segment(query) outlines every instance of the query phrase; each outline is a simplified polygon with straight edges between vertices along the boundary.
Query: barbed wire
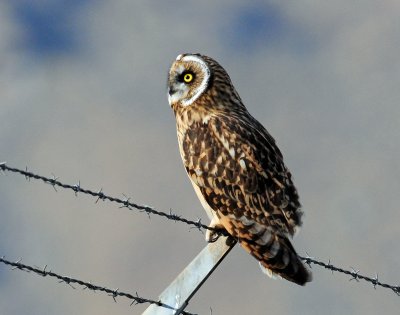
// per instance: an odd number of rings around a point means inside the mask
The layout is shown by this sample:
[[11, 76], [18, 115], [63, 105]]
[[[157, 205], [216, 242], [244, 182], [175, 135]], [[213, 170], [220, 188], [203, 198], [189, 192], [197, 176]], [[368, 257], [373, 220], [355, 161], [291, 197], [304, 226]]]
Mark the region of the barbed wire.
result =
[[378, 278], [378, 273], [373, 278], [366, 276], [360, 274], [360, 270], [350, 267], [350, 270], [348, 270], [332, 265], [330, 260], [326, 263], [315, 259], [307, 254], [306, 257], [299, 256], [311, 269], [311, 264], [318, 265], [328, 270], [331, 270], [332, 274], [334, 272], [342, 273], [351, 276], [350, 281], [355, 280], [357, 283], [360, 280], [365, 280], [373, 285], [374, 289], [378, 286], [385, 288], [390, 289], [396, 294], [400, 297], [400, 286], [391, 285], [384, 283], [380, 282]]
[[7, 166], [5, 162], [0, 162], [0, 170], [22, 175], [28, 180], [32, 179], [41, 180], [45, 183], [50, 184], [57, 193], [56, 187], [67, 189], [74, 191], [74, 192], [77, 197], [79, 192], [96, 198], [95, 204], [100, 200], [108, 200], [108, 201], [117, 203], [121, 206], [118, 208], [125, 208], [129, 210], [137, 209], [141, 212], [147, 213], [148, 215], [153, 214], [163, 217], [176, 222], [183, 222], [201, 231], [204, 229], [213, 231], [221, 235], [229, 236], [227, 232], [207, 226], [201, 222], [201, 219], [195, 220], [189, 220], [172, 212], [172, 208], [168, 213], [164, 212], [147, 205], [141, 205], [130, 201], [132, 200], [123, 193], [124, 199], [108, 195], [104, 193], [102, 188], [97, 191], [83, 188], [79, 180], [77, 184], [72, 185], [63, 183], [57, 179], [60, 179], [53, 174], [52, 173], [52, 178], [36, 174], [29, 171], [27, 167], [24, 170]]
[[[66, 276], [63, 276], [51, 271], [52, 270], [47, 271], [47, 264], [41, 269], [25, 264], [21, 263], [21, 259], [14, 262], [6, 259], [5, 256], [0, 257], [0, 262], [6, 265], [12, 266], [12, 270], [18, 270], [28, 272], [32, 272], [38, 275], [45, 277], [52, 277], [58, 279], [59, 283], [63, 283], [68, 284], [71, 288], [76, 289], [73, 285], [79, 285], [84, 290], [88, 289], [94, 292], [98, 291], [106, 293], [117, 303], [117, 297], [123, 297], [132, 300], [131, 305], [146, 304], [154, 304], [158, 306], [174, 310], [175, 308], [159, 301], [157, 301], [145, 298], [139, 296], [137, 292], [133, 295], [129, 293], [121, 292], [118, 288], [114, 290], [106, 287], [97, 285], [78, 279]], [[190, 315], [197, 315], [195, 314], [183, 311], [181, 314]]]
[[[65, 184], [59, 181], [55, 175], [51, 178], [29, 172], [27, 167], [23, 170], [7, 166], [5, 161], [0, 164], [0, 170], [7, 171], [25, 176], [26, 180], [33, 179], [41, 180], [46, 183], [52, 185], [55, 190], [56, 186], [61, 188], [73, 190], [76, 196], [80, 192], [97, 198], [96, 203], [100, 200], [107, 200], [121, 204], [120, 208], [126, 208], [130, 210], [134, 208], [138, 209], [139, 211], [147, 213], [148, 215], [153, 214], [178, 222], [184, 223], [196, 228], [201, 231], [208, 229], [224, 235], [228, 235], [226, 231], [221, 232], [220, 230], [209, 227], [201, 223], [200, 219], [196, 221], [186, 219], [179, 215], [173, 214], [171, 210], [167, 213], [146, 205], [141, 205], [131, 202], [129, 198], [125, 196], [125, 200], [107, 195], [100, 189], [98, 192], [88, 189], [81, 188], [80, 181], [76, 185]], [[346, 269], [332, 265], [330, 260], [326, 263], [313, 257], [310, 257], [307, 253], [306, 257], [299, 256], [308, 266], [317, 265], [333, 272], [345, 274], [351, 276], [350, 281], [354, 280], [358, 283], [360, 279], [372, 284], [375, 290], [379, 286], [391, 290], [399, 296], [400, 296], [400, 285], [396, 286], [379, 281], [377, 273], [374, 277], [370, 277], [360, 274], [360, 271], [350, 267], [350, 269]]]

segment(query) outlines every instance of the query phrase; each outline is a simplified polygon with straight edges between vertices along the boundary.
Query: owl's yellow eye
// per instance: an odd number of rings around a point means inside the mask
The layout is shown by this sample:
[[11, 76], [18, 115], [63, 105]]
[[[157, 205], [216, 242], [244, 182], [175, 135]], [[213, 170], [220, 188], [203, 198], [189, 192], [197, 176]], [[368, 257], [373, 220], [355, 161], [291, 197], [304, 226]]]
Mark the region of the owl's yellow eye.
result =
[[186, 73], [183, 78], [184, 82], [189, 83], [193, 80], [193, 75], [190, 73]]

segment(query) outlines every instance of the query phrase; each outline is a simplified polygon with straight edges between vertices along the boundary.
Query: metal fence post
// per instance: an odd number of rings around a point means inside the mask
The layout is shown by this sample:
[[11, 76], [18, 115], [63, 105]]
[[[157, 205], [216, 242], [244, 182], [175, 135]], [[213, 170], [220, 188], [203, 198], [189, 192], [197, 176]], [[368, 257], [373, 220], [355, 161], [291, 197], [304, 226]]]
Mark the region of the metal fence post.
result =
[[150, 305], [142, 315], [179, 315], [186, 307], [190, 300], [201, 286], [207, 279], [234, 246], [237, 242], [229, 237], [221, 236], [213, 243], [209, 243], [192, 261], [159, 296], [159, 300], [165, 304], [173, 307], [173, 309], [158, 306], [154, 304]]

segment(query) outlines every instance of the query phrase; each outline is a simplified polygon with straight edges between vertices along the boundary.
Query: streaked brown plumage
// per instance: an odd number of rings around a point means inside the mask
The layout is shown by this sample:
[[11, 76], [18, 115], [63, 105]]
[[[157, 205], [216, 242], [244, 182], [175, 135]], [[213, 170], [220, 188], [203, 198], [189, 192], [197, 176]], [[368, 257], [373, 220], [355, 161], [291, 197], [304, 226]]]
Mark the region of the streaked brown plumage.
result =
[[[240, 245], [258, 260], [267, 271], [280, 276], [288, 280], [302, 285], [311, 280], [311, 274], [301, 262], [289, 240], [301, 224], [302, 213], [297, 192], [292, 182], [291, 175], [283, 162], [283, 158], [274, 140], [260, 123], [251, 116], [243, 104], [227, 73], [214, 59], [198, 54], [180, 54], [171, 67], [168, 80], [169, 102], [174, 111], [177, 124], [178, 142], [183, 162], [190, 179], [197, 194], [211, 220], [211, 226], [223, 228], [239, 241]], [[215, 236], [207, 232], [207, 240], [212, 241]]]

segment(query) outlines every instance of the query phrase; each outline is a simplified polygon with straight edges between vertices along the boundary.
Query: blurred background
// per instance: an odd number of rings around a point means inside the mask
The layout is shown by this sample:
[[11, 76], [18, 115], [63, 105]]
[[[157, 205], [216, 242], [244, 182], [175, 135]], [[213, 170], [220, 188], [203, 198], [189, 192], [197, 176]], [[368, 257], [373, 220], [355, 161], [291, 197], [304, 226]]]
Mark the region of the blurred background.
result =
[[[333, 1], [189, 1], [1, 0], [0, 8], [0, 161], [50, 177], [54, 174], [63, 182], [74, 184], [80, 180], [81, 186], [119, 197], [124, 193], [138, 203], [147, 204], [166, 212], [170, 210], [189, 219], [206, 218], [182, 166], [176, 139], [175, 121], [166, 96], [166, 79], [169, 66], [179, 53], [198, 52], [212, 56], [226, 68], [248, 109], [275, 137], [294, 176], [305, 212], [304, 226], [294, 243], [298, 251], [345, 268], [353, 267], [372, 277], [378, 272], [380, 281], [400, 284], [399, 222], [400, 158], [400, 2], [395, 0]], [[0, 175], [0, 256], [38, 266], [48, 265], [55, 272], [153, 299], [166, 287], [205, 245], [204, 235], [186, 225], [124, 209], [108, 202], [94, 203], [94, 198], [59, 189], [56, 193], [51, 186], [7, 173]], [[192, 300], [187, 311], [201, 314], [245, 314], [388, 314], [397, 312], [400, 300], [392, 291], [361, 282], [349, 281], [349, 277], [313, 266], [314, 281], [303, 288], [286, 281], [272, 280], [262, 274], [256, 261], [237, 246]], [[121, 298], [115, 302], [104, 294], [72, 289], [51, 279], [16, 271], [0, 264], [0, 313], [10, 315], [31, 314], [140, 314], [148, 305], [129, 307], [129, 301]]]

